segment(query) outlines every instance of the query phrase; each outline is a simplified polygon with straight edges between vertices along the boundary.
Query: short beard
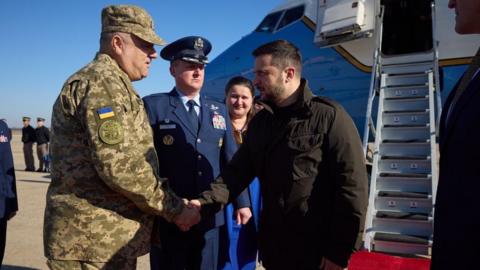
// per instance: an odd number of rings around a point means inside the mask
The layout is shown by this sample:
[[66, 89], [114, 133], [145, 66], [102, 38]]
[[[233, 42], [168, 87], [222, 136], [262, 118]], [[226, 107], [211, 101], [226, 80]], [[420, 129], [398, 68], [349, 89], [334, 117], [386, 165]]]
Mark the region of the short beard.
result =
[[278, 102], [285, 91], [285, 89], [282, 84], [283, 80], [282, 77], [279, 77], [275, 85], [272, 86], [270, 93], [268, 93], [265, 97], [266, 100], [273, 102], [276, 104]]

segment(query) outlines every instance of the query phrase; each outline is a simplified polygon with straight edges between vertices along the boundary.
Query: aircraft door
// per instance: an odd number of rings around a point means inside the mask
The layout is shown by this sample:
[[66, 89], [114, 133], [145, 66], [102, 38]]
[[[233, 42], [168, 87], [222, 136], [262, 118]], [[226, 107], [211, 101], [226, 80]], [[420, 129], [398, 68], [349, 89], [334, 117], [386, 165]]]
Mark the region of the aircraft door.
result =
[[372, 37], [375, 26], [375, 15], [376, 13], [375, 0], [318, 0], [317, 19], [316, 29], [314, 41], [317, 46], [324, 47], [333, 46], [343, 42], [363, 38]]

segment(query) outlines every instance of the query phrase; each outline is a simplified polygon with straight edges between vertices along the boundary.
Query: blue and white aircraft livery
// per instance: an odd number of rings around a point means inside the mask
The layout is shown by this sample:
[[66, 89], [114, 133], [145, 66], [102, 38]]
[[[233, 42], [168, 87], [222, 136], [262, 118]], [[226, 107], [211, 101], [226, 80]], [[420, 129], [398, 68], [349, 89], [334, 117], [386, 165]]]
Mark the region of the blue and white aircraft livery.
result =
[[437, 56], [439, 80], [442, 101], [444, 100], [466, 68], [480, 43], [480, 37], [476, 35], [459, 35], [454, 31], [455, 19], [454, 11], [448, 9], [448, 0], [382, 0], [293, 0], [285, 2], [272, 10], [253, 32], [245, 36], [217, 57], [207, 66], [206, 77], [203, 94], [223, 100], [225, 84], [232, 76], [241, 75], [253, 79], [253, 69], [254, 59], [251, 53], [255, 48], [267, 42], [279, 39], [285, 39], [295, 44], [301, 51], [303, 58], [303, 68], [302, 75], [307, 79], [314, 94], [329, 97], [341, 103], [353, 118], [360, 134], [364, 131], [368, 99], [371, 87], [372, 69], [377, 58], [376, 53], [386, 61], [391, 57], [405, 56], [408, 61], [415, 61], [418, 56], [430, 53]]

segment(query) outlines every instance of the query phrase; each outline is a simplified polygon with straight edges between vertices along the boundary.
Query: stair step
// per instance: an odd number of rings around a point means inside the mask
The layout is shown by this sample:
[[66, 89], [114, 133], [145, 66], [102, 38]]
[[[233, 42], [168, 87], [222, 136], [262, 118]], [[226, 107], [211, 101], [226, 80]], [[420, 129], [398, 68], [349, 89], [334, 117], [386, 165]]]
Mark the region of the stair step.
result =
[[430, 244], [418, 243], [404, 242], [400, 242], [384, 240], [380, 238], [381, 239], [374, 239], [372, 245], [372, 250], [379, 252], [391, 253], [411, 255], [430, 255]]
[[429, 215], [427, 214], [411, 213], [401, 212], [383, 211], [379, 211], [376, 213], [376, 217], [379, 218], [398, 219], [417, 220], [424, 221], [428, 221], [429, 219]]
[[428, 199], [429, 197], [430, 196], [426, 193], [410, 192], [406, 192], [388, 191], [379, 191], [378, 196], [382, 197], [399, 198], [409, 198], [424, 199]]
[[396, 212], [382, 211], [381, 213], [379, 212], [373, 219], [373, 230], [377, 232], [382, 232], [406, 235], [412, 235], [426, 237], [430, 237], [433, 232], [433, 221], [428, 214], [417, 214], [400, 212]]
[[385, 99], [383, 105], [383, 111], [386, 112], [397, 112], [414, 111], [418, 111], [425, 110], [429, 109], [429, 101], [428, 96], [426, 97], [413, 98], [391, 99]]
[[377, 232], [376, 234], [375, 232], [374, 240], [383, 241], [395, 242], [408, 243], [417, 244], [428, 245], [429, 243], [429, 238], [425, 237], [415, 236], [411, 235], [393, 234]]
[[424, 237], [408, 235], [395, 234], [379, 232], [376, 232], [373, 237], [373, 250], [381, 252], [393, 253], [415, 255], [430, 255], [431, 242], [429, 237]]
[[403, 195], [398, 194], [391, 196], [386, 196], [386, 194], [380, 194], [380, 192], [375, 198], [374, 206], [376, 210], [381, 211], [395, 211], [400, 212], [421, 213], [430, 214], [432, 211], [432, 197], [429, 195], [422, 194], [422, 196], [414, 197], [408, 197], [410, 193], [406, 193]]
[[379, 176], [382, 177], [391, 177], [410, 178], [417, 178], [426, 177], [430, 177], [430, 175], [429, 174], [419, 173], [404, 173], [392, 172], [389, 172], [385, 173], [379, 173]]
[[390, 143], [381, 143], [379, 147], [379, 154], [382, 156], [411, 156], [415, 157], [428, 156], [430, 155], [431, 147], [429, 142], [424, 142], [402, 143]]
[[376, 190], [389, 191], [408, 192], [412, 192], [429, 193], [432, 187], [431, 182], [431, 177], [426, 176], [424, 177], [403, 177], [381, 176], [377, 176]]
[[415, 63], [428, 62], [426, 61], [432, 62], [434, 59], [434, 54], [433, 50], [428, 52], [423, 52], [406, 54], [389, 56], [383, 55], [382, 56], [382, 64], [383, 66], [388, 65], [411, 64]]
[[400, 142], [424, 142], [430, 139], [430, 126], [422, 126], [420, 127], [382, 127], [381, 132], [382, 139], [386, 142], [395, 142], [393, 141]]
[[408, 173], [420, 173], [427, 174], [431, 172], [431, 162], [430, 158], [419, 158], [405, 157], [397, 158], [399, 157], [391, 158], [386, 158], [382, 157], [378, 163], [378, 171], [381, 173], [385, 172]]
[[385, 80], [383, 82], [381, 86], [382, 87], [403, 86], [419, 86], [426, 85], [428, 82], [428, 76], [425, 72], [421, 74], [416, 74], [396, 75], [382, 74]]
[[384, 92], [384, 97], [387, 98], [405, 98], [420, 97], [424, 97], [428, 95], [428, 86], [419, 86], [415, 87], [409, 86], [406, 86], [402, 87], [387, 87], [383, 88]]
[[393, 74], [399, 74], [416, 73], [425, 72], [433, 69], [433, 65], [431, 61], [427, 61], [429, 62], [410, 63], [406, 64], [401, 64], [383, 65], [381, 68], [382, 73]]
[[385, 125], [395, 126], [410, 125], [425, 125], [429, 123], [429, 110], [421, 110], [423, 111], [400, 112], [384, 112], [382, 118], [382, 123]]

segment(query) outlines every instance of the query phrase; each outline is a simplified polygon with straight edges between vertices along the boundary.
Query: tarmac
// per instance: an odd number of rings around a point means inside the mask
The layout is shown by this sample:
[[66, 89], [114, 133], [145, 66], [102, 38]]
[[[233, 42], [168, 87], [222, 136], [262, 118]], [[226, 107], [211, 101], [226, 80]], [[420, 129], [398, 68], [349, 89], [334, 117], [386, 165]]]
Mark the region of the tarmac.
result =
[[[48, 186], [50, 182], [50, 173], [24, 172], [25, 166], [22, 148], [21, 135], [21, 130], [13, 130], [12, 147], [16, 177], [17, 193], [19, 209], [16, 216], [8, 222], [6, 246], [3, 262], [1, 269], [6, 270], [17, 270], [48, 269], [45, 263], [46, 259], [43, 252], [43, 219], [46, 199], [45, 197]], [[148, 254], [138, 259], [137, 269], [144, 270], [150, 269], [149, 259]], [[38, 165], [38, 161], [36, 157], [36, 147], [34, 144], [34, 154], [36, 167]]]

